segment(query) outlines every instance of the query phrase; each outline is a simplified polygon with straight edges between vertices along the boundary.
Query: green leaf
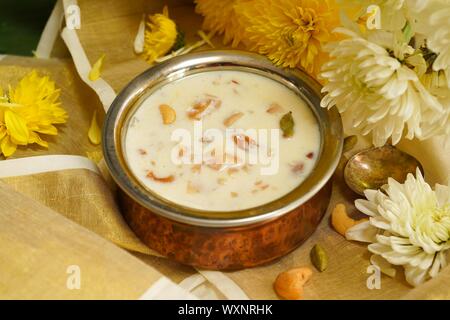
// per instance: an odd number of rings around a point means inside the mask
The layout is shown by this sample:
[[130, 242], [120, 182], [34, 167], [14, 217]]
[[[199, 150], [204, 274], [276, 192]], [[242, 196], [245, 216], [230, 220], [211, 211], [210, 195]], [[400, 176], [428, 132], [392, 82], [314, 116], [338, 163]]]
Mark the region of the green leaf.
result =
[[407, 21], [402, 31], [405, 43], [409, 44], [414, 35], [414, 33], [412, 29], [411, 24]]
[[182, 31], [177, 27], [177, 36], [174, 44], [171, 50], [172, 53], [172, 51], [176, 51], [179, 49], [185, 46], [185, 33]]

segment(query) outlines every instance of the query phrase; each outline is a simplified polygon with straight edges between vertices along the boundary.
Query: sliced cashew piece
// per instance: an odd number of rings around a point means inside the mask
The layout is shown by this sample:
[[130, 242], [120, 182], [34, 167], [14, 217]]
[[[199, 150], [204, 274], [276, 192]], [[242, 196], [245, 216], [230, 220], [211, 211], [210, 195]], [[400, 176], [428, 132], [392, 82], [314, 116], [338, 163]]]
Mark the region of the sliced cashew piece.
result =
[[241, 112], [236, 112], [238, 113], [235, 113], [226, 119], [225, 118], [224, 122], [223, 122], [226, 127], [228, 127], [232, 125], [241, 118], [245, 114]]
[[165, 125], [172, 124], [176, 119], [176, 114], [175, 110], [168, 105], [167, 104], [163, 104], [159, 106], [160, 113], [162, 117], [163, 122]]

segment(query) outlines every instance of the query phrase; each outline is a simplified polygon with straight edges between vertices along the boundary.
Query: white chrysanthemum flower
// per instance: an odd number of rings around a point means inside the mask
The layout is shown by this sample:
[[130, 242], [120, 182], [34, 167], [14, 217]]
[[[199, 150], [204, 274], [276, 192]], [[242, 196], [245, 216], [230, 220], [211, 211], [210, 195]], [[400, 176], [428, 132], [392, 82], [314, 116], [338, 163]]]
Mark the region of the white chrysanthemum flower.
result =
[[382, 146], [391, 137], [393, 144], [397, 144], [405, 133], [408, 140], [416, 137], [420, 139], [427, 139], [431, 134], [444, 133], [442, 119], [448, 116], [439, 100], [425, 88], [416, 72], [425, 73], [426, 66], [421, 55], [415, 55], [413, 48], [399, 40], [400, 35], [396, 35], [383, 31], [372, 31], [366, 40], [356, 33], [346, 29], [338, 29], [337, 31], [348, 36], [346, 39], [329, 45], [325, 48], [329, 52], [331, 59], [322, 69], [321, 77], [327, 82], [322, 91], [328, 93], [321, 102], [322, 107], [330, 108], [335, 105], [341, 113], [353, 119], [353, 126], [360, 130], [361, 134], [366, 135], [372, 132], [373, 142], [376, 146]]
[[389, 264], [403, 266], [407, 282], [414, 286], [421, 284], [430, 277], [435, 277], [442, 268], [446, 266], [446, 256], [450, 247], [450, 186], [436, 185], [435, 191], [425, 182], [419, 169], [417, 169], [416, 178], [410, 173], [403, 185], [390, 178], [388, 184], [381, 190], [365, 190], [366, 200], [356, 200], [355, 206], [363, 213], [370, 217], [369, 221], [360, 224], [348, 230], [346, 234], [346, 239], [372, 243], [367, 247], [374, 255], [371, 261], [376, 264], [387, 274], [393, 275], [393, 269], [389, 268]]

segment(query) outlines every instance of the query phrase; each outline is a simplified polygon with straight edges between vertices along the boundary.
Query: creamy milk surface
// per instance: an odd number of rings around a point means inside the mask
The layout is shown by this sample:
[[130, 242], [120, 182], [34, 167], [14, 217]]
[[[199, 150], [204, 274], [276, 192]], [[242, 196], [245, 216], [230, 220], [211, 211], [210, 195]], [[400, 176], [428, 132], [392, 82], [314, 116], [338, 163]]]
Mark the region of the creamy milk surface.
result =
[[145, 99], [129, 120], [124, 139], [124, 152], [130, 170], [147, 189], [172, 202], [192, 208], [213, 211], [232, 211], [251, 208], [276, 200], [300, 185], [313, 169], [320, 149], [320, 137], [319, 128], [313, 113], [302, 99], [282, 84], [262, 76], [240, 71], [210, 71], [191, 75], [162, 86]]

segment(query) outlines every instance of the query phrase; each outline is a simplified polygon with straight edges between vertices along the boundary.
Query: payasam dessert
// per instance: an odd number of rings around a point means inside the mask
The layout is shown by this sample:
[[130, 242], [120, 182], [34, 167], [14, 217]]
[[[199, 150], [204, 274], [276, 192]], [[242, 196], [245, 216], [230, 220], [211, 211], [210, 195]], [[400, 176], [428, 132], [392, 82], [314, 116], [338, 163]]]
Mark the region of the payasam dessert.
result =
[[127, 165], [140, 183], [148, 190], [167, 200], [190, 208], [212, 211], [235, 211], [259, 206], [275, 200], [285, 195], [301, 184], [312, 171], [320, 152], [320, 133], [316, 118], [304, 100], [293, 91], [275, 80], [249, 72], [221, 70], [196, 73], [164, 85], [152, 92], [139, 106], [129, 118], [124, 138], [124, 148]]

